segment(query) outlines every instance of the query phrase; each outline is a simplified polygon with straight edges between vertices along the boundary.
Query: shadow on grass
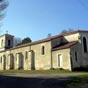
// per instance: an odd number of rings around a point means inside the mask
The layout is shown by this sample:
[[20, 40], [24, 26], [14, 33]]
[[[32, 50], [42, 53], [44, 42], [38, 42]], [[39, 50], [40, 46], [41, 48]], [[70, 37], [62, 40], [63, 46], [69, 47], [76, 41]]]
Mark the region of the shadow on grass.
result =
[[39, 78], [25, 77], [27, 78], [23, 77], [16, 77], [12, 76], [14, 77], [10, 76], [4, 76], [0, 75], [0, 88], [64, 88], [64, 87], [66, 83], [68, 81], [62, 78]]

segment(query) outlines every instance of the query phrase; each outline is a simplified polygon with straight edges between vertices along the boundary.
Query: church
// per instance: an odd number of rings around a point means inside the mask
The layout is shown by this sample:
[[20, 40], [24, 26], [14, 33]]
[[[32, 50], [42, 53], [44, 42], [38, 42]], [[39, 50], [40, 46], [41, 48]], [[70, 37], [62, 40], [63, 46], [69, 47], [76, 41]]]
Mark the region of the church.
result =
[[49, 37], [44, 39], [29, 43], [23, 44], [22, 45], [14, 46], [14, 36], [9, 34], [5, 34], [0, 36], [0, 70], [41, 70], [58, 69], [63, 69], [72, 71], [73, 69], [83, 67], [88, 67], [88, 31], [86, 30], [77, 30], [75, 31], [64, 33], [57, 35]]

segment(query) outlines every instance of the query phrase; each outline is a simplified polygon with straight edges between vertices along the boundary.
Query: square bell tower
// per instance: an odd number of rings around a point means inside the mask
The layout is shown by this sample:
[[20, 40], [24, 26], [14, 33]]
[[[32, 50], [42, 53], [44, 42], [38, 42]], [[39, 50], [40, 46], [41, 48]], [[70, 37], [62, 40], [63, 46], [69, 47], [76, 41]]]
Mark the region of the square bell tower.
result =
[[0, 38], [0, 51], [1, 51], [12, 48], [13, 46], [14, 36], [9, 34], [3, 34], [5, 35], [1, 35]]

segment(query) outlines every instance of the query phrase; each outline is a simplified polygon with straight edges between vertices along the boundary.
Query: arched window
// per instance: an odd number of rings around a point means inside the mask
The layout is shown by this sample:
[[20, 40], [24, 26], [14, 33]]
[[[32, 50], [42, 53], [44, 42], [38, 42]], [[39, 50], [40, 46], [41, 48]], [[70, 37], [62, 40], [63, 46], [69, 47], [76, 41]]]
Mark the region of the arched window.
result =
[[8, 41], [8, 46], [12, 45], [11, 44], [11, 41], [9, 39]]
[[84, 53], [87, 53], [87, 42], [85, 37], [83, 37], [83, 43]]
[[45, 53], [45, 47], [43, 45], [41, 51], [42, 55], [46, 54]]
[[77, 53], [76, 51], [75, 53], [75, 61], [77, 61], [78, 60]]

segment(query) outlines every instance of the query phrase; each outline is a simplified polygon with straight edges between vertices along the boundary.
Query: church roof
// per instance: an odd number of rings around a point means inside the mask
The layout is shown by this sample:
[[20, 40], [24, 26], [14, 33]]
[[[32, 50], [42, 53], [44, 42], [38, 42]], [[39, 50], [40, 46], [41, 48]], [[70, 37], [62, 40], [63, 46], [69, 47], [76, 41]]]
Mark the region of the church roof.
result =
[[53, 36], [50, 37], [50, 39], [52, 39], [60, 37], [66, 36], [77, 33], [82, 32], [88, 32], [88, 30], [77, 30], [75, 31], [74, 31], [63, 33]]
[[58, 50], [69, 48], [74, 45], [78, 43], [78, 41], [71, 41], [73, 42], [69, 42], [64, 44], [58, 45], [52, 49], [53, 51]]
[[[88, 30], [77, 30], [75, 31], [64, 33], [57, 35], [53, 36], [40, 40], [29, 43], [19, 45], [15, 47], [14, 48], [18, 48], [23, 47], [30, 45], [39, 44], [37, 43], [47, 42], [54, 39], [61, 37], [66, 36], [77, 33], [82, 32], [88, 32]], [[13, 49], [13, 48], [12, 48], [12, 49]]]
[[[62, 33], [58, 35], [53, 36], [40, 40], [29, 43], [25, 44], [23, 44], [23, 46], [26, 45], [30, 44], [31, 45], [39, 43], [46, 42], [54, 39], [57, 38], [70, 35], [73, 34], [80, 32], [88, 32], [88, 30], [78, 30], [74, 31], [65, 33]], [[21, 46], [21, 45], [20, 44], [20, 46]]]
[[88, 30], [78, 30], [74, 31], [65, 33], [63, 33], [53, 36], [40, 40], [33, 42], [30, 44], [35, 44], [43, 42], [46, 42], [60, 37], [66, 36], [77, 33], [82, 32], [88, 32]]
[[6, 36], [10, 36], [15, 37], [13, 35], [9, 34], [5, 34]]
[[9, 34], [2, 34], [4, 35], [0, 35], [0, 37], [4, 36], [8, 36], [15, 37], [13, 35]]

